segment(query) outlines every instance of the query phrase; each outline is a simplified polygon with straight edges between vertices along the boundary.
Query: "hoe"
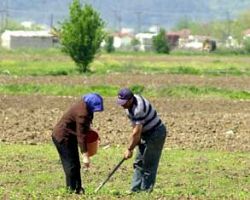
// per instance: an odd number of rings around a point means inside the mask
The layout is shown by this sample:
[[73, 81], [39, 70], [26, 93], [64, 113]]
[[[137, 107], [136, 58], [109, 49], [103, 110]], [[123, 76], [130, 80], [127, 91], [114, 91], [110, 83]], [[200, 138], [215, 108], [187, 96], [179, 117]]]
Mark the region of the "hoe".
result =
[[107, 181], [108, 183], [108, 181], [117, 170], [122, 164], [126, 159], [124, 157], [114, 168], [109, 174], [105, 180], [96, 188], [95, 193], [96, 193], [104, 186]]

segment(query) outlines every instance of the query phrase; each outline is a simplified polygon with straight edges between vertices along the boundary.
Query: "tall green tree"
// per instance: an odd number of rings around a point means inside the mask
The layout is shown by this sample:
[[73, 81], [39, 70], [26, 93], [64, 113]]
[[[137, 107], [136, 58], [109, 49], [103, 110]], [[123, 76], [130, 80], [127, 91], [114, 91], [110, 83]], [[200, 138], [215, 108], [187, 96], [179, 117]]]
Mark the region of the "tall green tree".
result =
[[107, 35], [106, 39], [105, 40], [105, 49], [107, 53], [111, 53], [115, 51], [115, 49], [113, 45], [114, 43], [114, 37], [111, 35]]
[[62, 46], [62, 50], [68, 54], [73, 59], [77, 66], [79, 71], [82, 73], [89, 71], [89, 64], [93, 61], [96, 54], [100, 48], [101, 43], [105, 37], [104, 26], [104, 21], [100, 17], [99, 13], [96, 12], [92, 7], [92, 6], [87, 4], [84, 6], [81, 5], [79, 0], [73, 0], [73, 1], [70, 7], [70, 14], [69, 19], [66, 19], [61, 25], [60, 31], [59, 35]]
[[131, 45], [133, 50], [135, 51], [139, 51], [140, 41], [138, 39], [134, 38], [131, 40]]
[[246, 38], [243, 42], [244, 48], [247, 53], [250, 54], [250, 38]]
[[169, 54], [170, 50], [170, 46], [167, 38], [165, 29], [161, 28], [159, 32], [156, 36], [153, 37], [153, 49], [158, 53], [162, 53]]

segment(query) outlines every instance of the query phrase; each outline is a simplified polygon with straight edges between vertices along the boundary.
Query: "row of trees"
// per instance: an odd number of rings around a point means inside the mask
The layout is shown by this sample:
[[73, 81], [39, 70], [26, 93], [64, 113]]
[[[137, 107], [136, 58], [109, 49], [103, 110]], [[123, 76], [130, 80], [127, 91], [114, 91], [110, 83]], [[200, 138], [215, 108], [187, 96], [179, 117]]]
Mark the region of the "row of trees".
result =
[[217, 21], [212, 21], [205, 23], [197, 22], [190, 20], [186, 18], [181, 19], [177, 24], [175, 28], [175, 30], [187, 29], [191, 30], [192, 33], [196, 35], [208, 35], [219, 39], [223, 42], [228, 36], [232, 36], [235, 38], [240, 42], [242, 42], [243, 36], [242, 38], [243, 31], [250, 28], [250, 12], [249, 10], [241, 13], [237, 18], [233, 19], [227, 18], [229, 19]]

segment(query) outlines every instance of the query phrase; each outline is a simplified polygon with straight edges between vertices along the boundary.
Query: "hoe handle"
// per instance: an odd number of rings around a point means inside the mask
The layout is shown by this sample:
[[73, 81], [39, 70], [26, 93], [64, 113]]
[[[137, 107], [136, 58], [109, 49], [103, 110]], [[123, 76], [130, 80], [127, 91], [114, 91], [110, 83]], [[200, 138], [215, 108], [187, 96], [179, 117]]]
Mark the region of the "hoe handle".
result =
[[105, 180], [96, 188], [95, 193], [97, 193], [105, 184], [112, 176], [122, 164], [126, 159], [124, 157], [114, 168], [109, 174]]

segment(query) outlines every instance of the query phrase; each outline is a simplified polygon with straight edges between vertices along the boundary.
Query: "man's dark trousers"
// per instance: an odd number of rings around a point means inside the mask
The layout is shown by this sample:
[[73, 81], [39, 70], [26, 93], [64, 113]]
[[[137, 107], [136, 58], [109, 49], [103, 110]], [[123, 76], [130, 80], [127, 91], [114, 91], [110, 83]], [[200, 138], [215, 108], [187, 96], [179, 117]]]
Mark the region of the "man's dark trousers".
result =
[[158, 167], [161, 155], [164, 145], [167, 133], [166, 126], [162, 125], [146, 134], [142, 135], [141, 143], [138, 146], [138, 148], [134, 164], [134, 173], [131, 186], [131, 191], [136, 192], [142, 191], [146, 191], [151, 192], [153, 189], [155, 183], [157, 172]]

